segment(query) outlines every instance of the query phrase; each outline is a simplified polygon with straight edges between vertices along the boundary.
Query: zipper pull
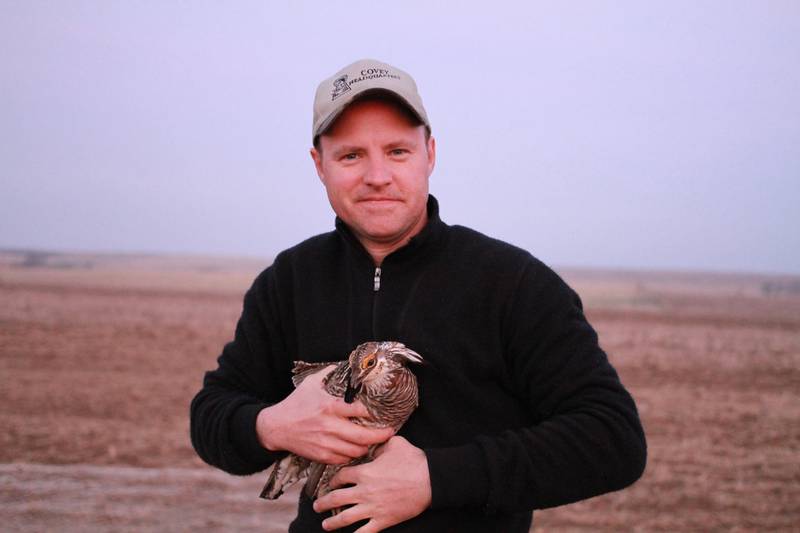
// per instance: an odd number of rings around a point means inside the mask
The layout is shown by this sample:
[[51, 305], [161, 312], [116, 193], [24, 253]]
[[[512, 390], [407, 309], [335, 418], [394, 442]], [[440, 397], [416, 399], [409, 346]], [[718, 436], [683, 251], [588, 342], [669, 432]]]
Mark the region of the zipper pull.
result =
[[375, 292], [379, 291], [380, 287], [381, 268], [380, 267], [376, 267], [373, 280], [374, 284], [373, 288]]

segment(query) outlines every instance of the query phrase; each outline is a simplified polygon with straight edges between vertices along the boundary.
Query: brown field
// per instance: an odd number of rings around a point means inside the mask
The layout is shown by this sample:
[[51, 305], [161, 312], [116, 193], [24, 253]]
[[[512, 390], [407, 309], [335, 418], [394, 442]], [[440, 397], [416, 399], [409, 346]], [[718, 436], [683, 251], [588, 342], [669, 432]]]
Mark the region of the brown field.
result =
[[[268, 504], [257, 497], [263, 476], [235, 478], [206, 467], [194, 454], [188, 439], [188, 404], [223, 345], [232, 334], [243, 292], [262, 265], [257, 261], [177, 257], [43, 254], [0, 252], [0, 529], [14, 531], [285, 531], [293, 503], [290, 495]], [[644, 476], [633, 488], [570, 506], [537, 512], [535, 531], [790, 531], [800, 527], [800, 277], [567, 271], [561, 272], [584, 298], [588, 314], [620, 375], [638, 402], [649, 440], [649, 463]]]

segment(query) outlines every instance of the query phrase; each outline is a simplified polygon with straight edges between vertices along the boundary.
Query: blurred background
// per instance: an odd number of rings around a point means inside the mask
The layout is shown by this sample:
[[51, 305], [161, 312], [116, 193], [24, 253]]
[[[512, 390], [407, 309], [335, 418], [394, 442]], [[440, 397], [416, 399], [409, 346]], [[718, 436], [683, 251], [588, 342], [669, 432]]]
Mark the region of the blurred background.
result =
[[333, 217], [309, 159], [312, 99], [318, 82], [357, 58], [374, 57], [411, 72], [419, 84], [438, 142], [438, 164], [430, 185], [447, 221], [469, 225], [529, 249], [548, 263], [575, 266], [800, 273], [800, 97], [800, 5], [794, 1], [735, 2], [406, 2], [401, 6], [375, 2], [233, 2], [224, 7], [212, 2], [20, 2], [0, 1], [0, 76], [1, 246], [81, 251], [190, 252], [268, 257], [308, 236], [330, 230]]
[[432, 122], [438, 155], [430, 190], [441, 202], [443, 218], [522, 246], [556, 269], [579, 291], [610, 358], [637, 400], [651, 441], [648, 472], [631, 490], [536, 514], [537, 530], [791, 530], [800, 520], [800, 217], [800, 3], [795, 1], [545, 2], [238, 2], [0, 1], [0, 370], [0, 514], [10, 529], [115, 530], [284, 530], [294, 502], [264, 503], [256, 498], [262, 479], [227, 477], [200, 463], [188, 443], [188, 403], [236, 324], [243, 292], [277, 252], [333, 226], [333, 215], [309, 158], [312, 98], [318, 82], [357, 58], [372, 57], [398, 66], [414, 75]]

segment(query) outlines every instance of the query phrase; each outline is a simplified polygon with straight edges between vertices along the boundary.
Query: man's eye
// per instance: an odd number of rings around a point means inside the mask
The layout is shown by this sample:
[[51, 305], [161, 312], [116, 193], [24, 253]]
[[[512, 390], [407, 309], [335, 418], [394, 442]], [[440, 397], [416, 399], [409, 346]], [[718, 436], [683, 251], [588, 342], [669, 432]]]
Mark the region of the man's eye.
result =
[[342, 158], [344, 160], [354, 160], [358, 158], [358, 154], [354, 153], [347, 153], [349, 154], [345, 154]]
[[402, 149], [398, 148], [391, 151], [391, 154], [395, 156], [400, 156], [404, 155], [408, 152], [406, 149]]

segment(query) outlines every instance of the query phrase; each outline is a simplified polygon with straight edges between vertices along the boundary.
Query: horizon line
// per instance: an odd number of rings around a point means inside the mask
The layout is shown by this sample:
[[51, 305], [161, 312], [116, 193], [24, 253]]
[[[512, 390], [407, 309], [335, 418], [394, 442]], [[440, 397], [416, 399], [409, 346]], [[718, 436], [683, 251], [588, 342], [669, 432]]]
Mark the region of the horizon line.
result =
[[[177, 258], [218, 260], [263, 261], [265, 267], [273, 263], [274, 256], [217, 252], [168, 251], [142, 250], [119, 250], [115, 251], [109, 250], [63, 249], [0, 245], [0, 254], [13, 254], [26, 255], [39, 254], [45, 256], [93, 256], [143, 258]], [[713, 275], [732, 276], [764, 276], [780, 278], [800, 278], [800, 272], [776, 271], [760, 271], [736, 269], [715, 269], [691, 267], [655, 267], [633, 266], [589, 265], [575, 265], [552, 263], [550, 267], [557, 272], [576, 271], [623, 274], [628, 273], [633, 274]], [[49, 266], [42, 263], [43, 268]]]

